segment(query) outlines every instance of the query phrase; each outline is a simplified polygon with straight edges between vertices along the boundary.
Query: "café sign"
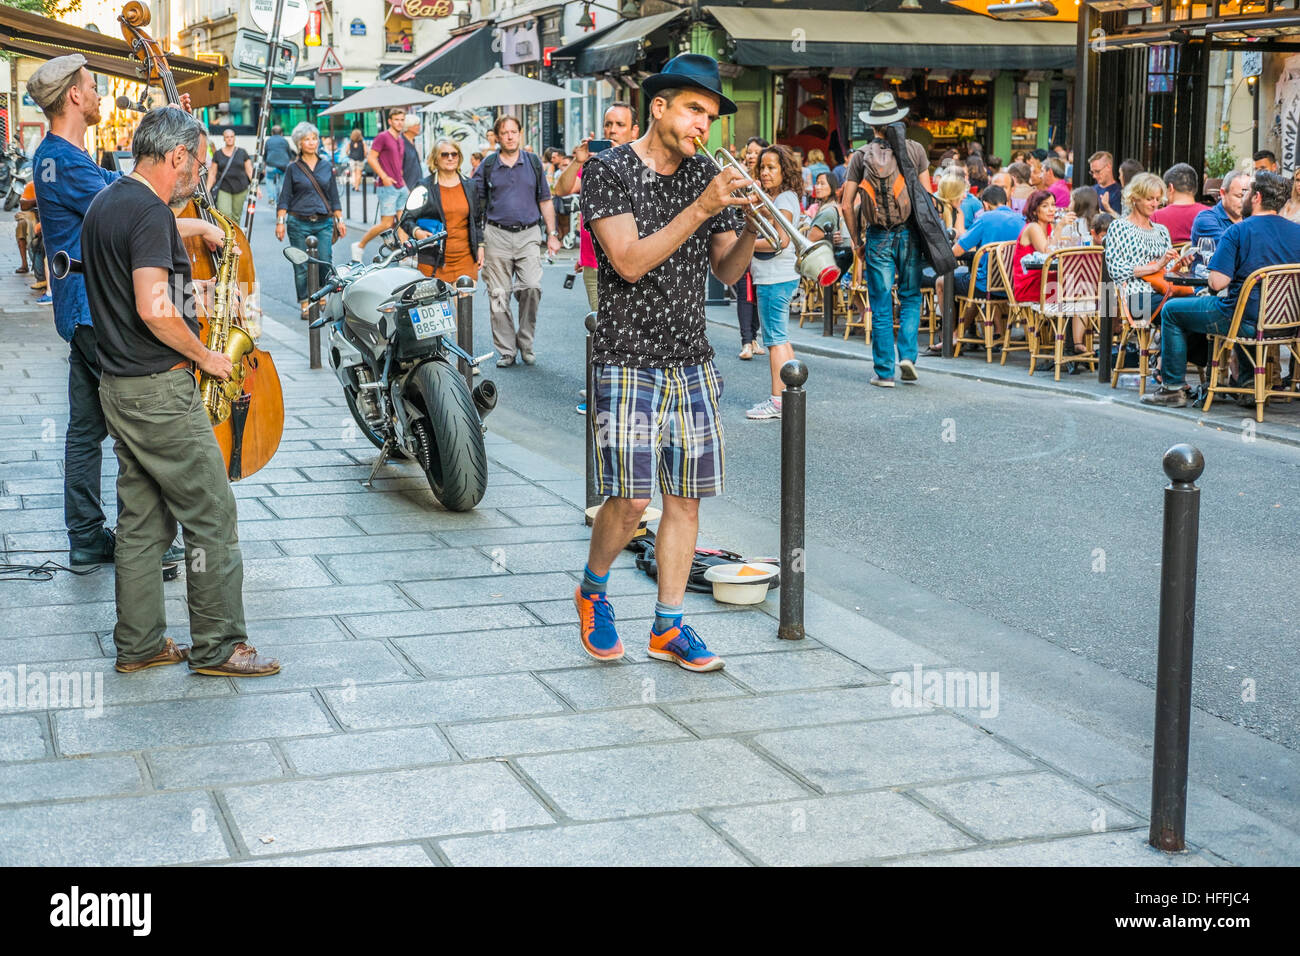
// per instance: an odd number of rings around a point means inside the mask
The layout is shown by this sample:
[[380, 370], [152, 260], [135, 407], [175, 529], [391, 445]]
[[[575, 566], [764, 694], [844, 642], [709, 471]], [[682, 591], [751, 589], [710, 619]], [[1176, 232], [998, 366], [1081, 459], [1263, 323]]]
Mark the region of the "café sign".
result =
[[404, 16], [410, 19], [423, 18], [444, 18], [453, 14], [453, 0], [390, 0], [395, 12], [399, 12]]

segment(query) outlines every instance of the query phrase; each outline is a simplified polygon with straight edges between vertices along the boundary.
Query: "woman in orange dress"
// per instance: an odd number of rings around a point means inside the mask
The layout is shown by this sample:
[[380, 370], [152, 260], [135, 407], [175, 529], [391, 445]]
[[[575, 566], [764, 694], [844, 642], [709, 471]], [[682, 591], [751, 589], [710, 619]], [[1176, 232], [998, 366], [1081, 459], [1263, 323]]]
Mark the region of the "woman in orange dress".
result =
[[[470, 181], [460, 172], [464, 158], [459, 145], [450, 139], [442, 139], [435, 144], [426, 161], [432, 173], [420, 182], [429, 195], [426, 203], [415, 215], [416, 220], [434, 220], [442, 223], [447, 233], [446, 241], [439, 246], [419, 253], [419, 268], [425, 275], [434, 276], [452, 284], [462, 275], [467, 275], [476, 281], [482, 264], [481, 238], [479, 232], [475, 190]], [[417, 227], [414, 234], [418, 238], [429, 233]]]

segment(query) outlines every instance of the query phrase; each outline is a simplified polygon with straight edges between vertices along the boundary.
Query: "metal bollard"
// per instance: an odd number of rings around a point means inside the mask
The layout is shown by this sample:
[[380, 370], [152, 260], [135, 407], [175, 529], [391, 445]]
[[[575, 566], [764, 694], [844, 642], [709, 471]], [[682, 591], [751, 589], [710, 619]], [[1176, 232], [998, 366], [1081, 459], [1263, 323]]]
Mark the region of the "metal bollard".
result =
[[832, 336], [834, 331], [834, 314], [835, 290], [838, 285], [838, 279], [836, 284], [827, 286], [820, 286], [822, 297], [823, 327], [823, 337]]
[[1195, 483], [1204, 470], [1204, 459], [1199, 449], [1180, 443], [1166, 452], [1161, 463], [1171, 483], [1165, 487], [1153, 767], [1149, 844], [1160, 850], [1175, 852], [1185, 850], [1185, 834], [1192, 672], [1200, 492]]
[[1114, 318], [1110, 300], [1111, 296], [1102, 296], [1099, 320], [1099, 347], [1097, 369], [1099, 384], [1109, 384], [1112, 372], [1111, 345], [1114, 333]]
[[368, 181], [370, 177], [363, 173], [361, 178], [362, 186], [361, 190], [362, 194], [362, 217], [361, 221], [368, 224]]
[[352, 189], [350, 183], [350, 177], [345, 177], [345, 187], [344, 187], [346, 207], [346, 218], [350, 221], [352, 217], [351, 206], [351, 197]]
[[941, 313], [941, 343], [942, 357], [946, 359], [954, 357], [955, 307], [955, 272], [947, 272], [943, 278], [943, 292], [940, 305]]
[[781, 426], [780, 616], [778, 638], [788, 640], [802, 640], [805, 636], [803, 619], [804, 601], [804, 585], [806, 397], [803, 387], [808, 375], [807, 367], [800, 360], [792, 359], [782, 366], [780, 373], [785, 386], [782, 393]]
[[[597, 313], [593, 311], [588, 313], [585, 319], [586, 334], [586, 392], [587, 396], [586, 435], [586, 457], [585, 461], [586, 483], [585, 493], [587, 509], [601, 505], [605, 499], [596, 488], [595, 444], [596, 436], [594, 408], [595, 380], [593, 361], [593, 338], [597, 322]], [[584, 517], [585, 523], [590, 527], [593, 523], [592, 518]]]
[[[473, 354], [473, 297], [476, 290], [476, 283], [469, 275], [461, 275], [456, 281], [455, 285], [457, 292], [457, 345], [468, 354]], [[458, 359], [459, 368], [472, 394], [473, 388], [473, 370], [466, 360]]]
[[[320, 329], [313, 327], [319, 316], [320, 302], [312, 302], [309, 313], [309, 356], [311, 369], [318, 369], [322, 367], [321, 358]], [[309, 294], [314, 294], [320, 287], [319, 264], [314, 260], [318, 257], [319, 245], [316, 236], [308, 236], [306, 240], [306, 251], [312, 258], [307, 267], [307, 282]]]

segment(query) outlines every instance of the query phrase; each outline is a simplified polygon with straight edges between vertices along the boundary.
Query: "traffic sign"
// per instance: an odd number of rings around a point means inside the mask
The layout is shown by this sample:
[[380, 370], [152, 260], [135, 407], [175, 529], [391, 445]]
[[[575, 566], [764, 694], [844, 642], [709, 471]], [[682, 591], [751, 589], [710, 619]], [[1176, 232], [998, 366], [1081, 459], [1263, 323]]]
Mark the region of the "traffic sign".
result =
[[342, 73], [344, 68], [341, 62], [333, 50], [332, 46], [326, 48], [325, 53], [317, 70], [317, 73], [322, 74]]
[[[232, 65], [237, 70], [265, 77], [270, 52], [268, 38], [250, 30], [238, 30], [231, 60]], [[277, 46], [273, 69], [274, 78], [281, 83], [291, 83], [295, 77], [299, 53], [297, 45], [290, 41], [282, 41]]]
[[280, 37], [286, 37], [294, 35], [302, 31], [307, 22], [314, 0], [250, 0], [250, 14], [255, 24], [265, 33], [269, 35], [273, 28], [277, 2], [283, 2], [280, 29]]

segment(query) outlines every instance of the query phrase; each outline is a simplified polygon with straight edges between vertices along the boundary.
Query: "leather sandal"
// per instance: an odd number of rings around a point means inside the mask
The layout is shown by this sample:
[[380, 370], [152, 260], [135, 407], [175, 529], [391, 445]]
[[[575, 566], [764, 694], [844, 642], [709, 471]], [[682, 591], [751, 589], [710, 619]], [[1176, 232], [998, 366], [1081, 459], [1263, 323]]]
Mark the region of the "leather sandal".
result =
[[256, 649], [240, 641], [227, 661], [220, 664], [203, 667], [191, 667], [191, 673], [218, 676], [251, 677], [272, 675], [280, 671], [280, 661], [259, 655]]
[[115, 664], [115, 671], [122, 673], [131, 673], [153, 667], [181, 663], [187, 660], [191, 650], [190, 645], [177, 645], [172, 638], [166, 637], [164, 649], [152, 657], [142, 661], [130, 662], [124, 662], [119, 659]]

